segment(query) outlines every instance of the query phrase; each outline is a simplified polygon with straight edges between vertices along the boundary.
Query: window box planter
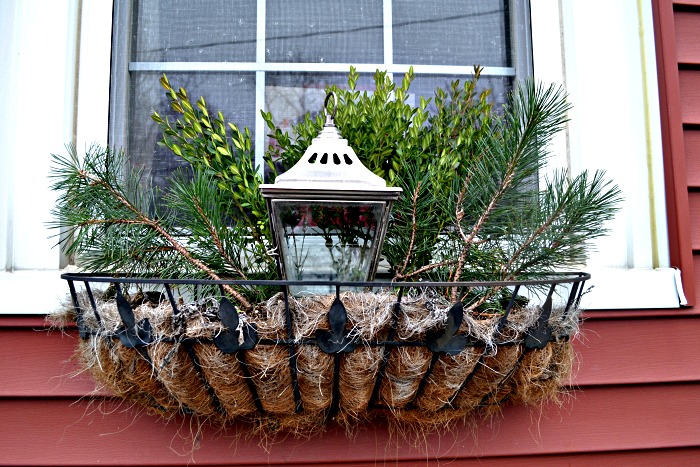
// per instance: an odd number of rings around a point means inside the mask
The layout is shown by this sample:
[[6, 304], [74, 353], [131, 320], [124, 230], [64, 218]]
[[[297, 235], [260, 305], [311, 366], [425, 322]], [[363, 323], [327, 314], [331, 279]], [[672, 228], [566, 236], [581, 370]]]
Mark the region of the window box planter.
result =
[[[577, 331], [579, 299], [588, 273], [565, 273], [534, 281], [441, 283], [437, 282], [318, 282], [336, 289], [336, 295], [292, 296], [287, 291], [294, 281], [235, 281], [151, 279], [90, 274], [64, 274], [73, 299], [67, 316], [77, 321], [80, 337], [76, 357], [97, 383], [127, 401], [146, 408], [167, 418], [183, 412], [219, 426], [238, 420], [254, 421], [252, 426], [267, 433], [285, 431], [304, 436], [322, 431], [331, 420], [349, 429], [379, 414], [400, 425], [432, 429], [478, 414], [491, 414], [505, 403], [536, 404], [556, 399], [568, 381], [573, 355], [569, 338]], [[279, 289], [266, 303], [258, 303], [251, 312], [240, 312], [220, 293], [222, 285]], [[469, 299], [483, 293], [502, 294], [502, 310], [473, 308]], [[459, 288], [462, 301], [450, 304], [445, 297], [453, 286]]]

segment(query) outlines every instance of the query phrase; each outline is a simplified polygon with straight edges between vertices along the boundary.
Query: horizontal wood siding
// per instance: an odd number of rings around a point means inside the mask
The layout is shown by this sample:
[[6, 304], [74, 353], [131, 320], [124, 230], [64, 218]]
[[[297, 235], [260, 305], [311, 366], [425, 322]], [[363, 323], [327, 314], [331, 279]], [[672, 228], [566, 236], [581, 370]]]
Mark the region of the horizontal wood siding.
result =
[[697, 14], [692, 11], [684, 11], [683, 10], [675, 12], [675, 28], [676, 36], [677, 58], [678, 62], [682, 64], [693, 64], [700, 63], [700, 50], [697, 45], [700, 44], [700, 29], [697, 24]]
[[700, 125], [700, 70], [690, 69], [682, 69], [679, 71], [680, 91], [681, 96], [682, 116], [684, 125]]
[[700, 128], [688, 126], [684, 130], [683, 135], [686, 160], [687, 180], [688, 187], [692, 189], [700, 189]]
[[700, 192], [691, 192], [688, 194], [689, 204], [689, 208], [691, 228], [692, 247], [695, 252], [700, 251]]
[[[7, 351], [0, 353], [0, 413], [4, 422], [0, 426], [0, 463], [35, 465], [94, 465], [162, 465], [193, 461], [200, 465], [229, 463], [240, 465], [293, 462], [300, 464], [329, 463], [338, 458], [349, 462], [372, 463], [374, 459], [407, 461], [488, 458], [506, 456], [509, 463], [532, 461], [532, 456], [557, 454], [552, 463], [588, 452], [593, 460], [604, 454], [652, 450], [665, 461], [691, 452], [686, 449], [700, 445], [700, 423], [696, 423], [700, 404], [700, 346], [696, 345], [700, 316], [655, 317], [652, 310], [648, 318], [599, 318], [600, 312], [588, 315], [576, 344], [579, 366], [570, 394], [562, 407], [548, 406], [544, 410], [506, 406], [502, 415], [477, 427], [464, 426], [442, 436], [430, 435], [415, 447], [390, 435], [385, 425], [362, 431], [351, 441], [341, 432], [330, 432], [313, 441], [284, 439], [265, 452], [257, 438], [236, 440], [236, 426], [222, 432], [204, 426], [193, 452], [192, 421], [179, 419], [167, 423], [104, 396], [86, 397], [95, 387], [71, 360], [77, 337], [72, 332], [67, 334], [41, 329], [39, 321], [21, 326], [0, 327], [0, 340]], [[26, 449], [30, 439], [33, 446], [44, 446], [52, 449]], [[309, 448], [322, 445], [323, 449]]]
[[[550, 455], [697, 447], [700, 436], [697, 409], [700, 405], [700, 383], [672, 384], [635, 385], [626, 387], [606, 386], [582, 387], [561, 407], [551, 406], [540, 412], [523, 407], [507, 407], [499, 417], [473, 428], [467, 426], [439, 435], [428, 435], [415, 447], [391, 434], [385, 425], [378, 423], [349, 440], [343, 431], [334, 430], [311, 440], [282, 439], [265, 451], [257, 437], [235, 440], [236, 426], [224, 432], [203, 426], [194, 442], [191, 431], [196, 428], [187, 420], [174, 420], [167, 423], [126, 408], [108, 399], [77, 401], [73, 398], [1, 398], [0, 405], [3, 420], [0, 431], [3, 441], [2, 462], [33, 465], [71, 464], [90, 465], [155, 465], [191, 462], [201, 465], [226, 463], [241, 465], [293, 462], [305, 464], [328, 463], [338, 459], [348, 462], [368, 462], [395, 459], [418, 461], [427, 458], [446, 460], [481, 457]], [[28, 443], [42, 448], [28, 449]]]

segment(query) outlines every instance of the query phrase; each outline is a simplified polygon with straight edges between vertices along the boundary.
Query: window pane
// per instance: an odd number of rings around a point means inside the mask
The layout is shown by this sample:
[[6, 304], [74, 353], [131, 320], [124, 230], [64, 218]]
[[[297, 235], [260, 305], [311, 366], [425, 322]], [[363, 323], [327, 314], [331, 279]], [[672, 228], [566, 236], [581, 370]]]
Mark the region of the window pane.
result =
[[332, 0], [307, 2], [278, 0], [273, 2], [268, 2], [266, 28], [266, 58], [268, 62], [311, 63], [383, 63], [382, 2], [369, 0]]
[[[222, 110], [228, 119], [251, 130], [263, 126], [254, 100], [264, 92], [264, 109], [271, 112], [277, 125], [287, 131], [309, 111], [313, 116], [322, 109], [326, 85], [333, 84], [346, 88], [347, 72], [333, 73], [309, 72], [303, 63], [341, 63], [348, 71], [351, 64], [372, 63], [381, 69], [384, 62], [384, 37], [391, 32], [394, 37], [388, 45], [393, 48], [394, 62], [400, 64], [509, 66], [511, 62], [509, 0], [430, 0], [426, 2], [392, 1], [392, 31], [383, 30], [384, 2], [377, 0], [267, 1], [265, 12], [265, 60], [269, 63], [302, 63], [285, 72], [260, 72], [256, 60], [257, 2], [252, 0], [132, 0], [131, 9], [122, 8], [123, 16], [113, 24], [119, 40], [114, 57], [130, 57], [130, 62], [250, 62], [250, 72], [196, 71], [196, 63], [186, 72], [167, 72], [173, 86], [186, 88], [193, 100], [203, 94], [211, 110]], [[160, 138], [159, 128], [149, 117], [153, 110], [174, 118], [158, 82], [160, 72], [142, 71], [136, 66], [129, 71], [117, 59], [112, 99], [111, 144], [125, 147], [132, 160], [150, 170], [158, 185], [181, 160], [156, 144]], [[447, 87], [454, 76], [417, 74], [411, 88], [409, 104], [418, 105], [418, 96], [432, 98], [437, 85]], [[512, 85], [513, 78], [483, 76], [480, 87], [492, 86], [497, 106]], [[372, 75], [363, 73], [357, 85], [360, 90], [374, 90]], [[269, 138], [257, 150], [256, 158], [260, 163], [263, 149], [271, 142]], [[266, 77], [256, 84], [255, 70]], [[395, 73], [395, 81], [401, 81], [404, 73]], [[115, 0], [126, 4], [131, 0]]]
[[393, 5], [393, 34], [394, 62], [400, 64], [510, 66], [509, 53], [508, 0], [438, 0], [424, 1], [394, 0]]
[[[303, 120], [304, 114], [309, 113], [313, 119], [323, 108], [324, 100], [326, 96], [326, 87], [334, 84], [343, 89], [347, 88], [347, 74], [337, 73], [332, 74], [322, 73], [267, 73], [265, 87], [265, 111], [271, 112], [276, 125], [284, 131], [290, 131], [293, 125]], [[356, 89], [361, 91], [374, 89], [373, 80], [371, 74], [361, 74], [356, 84]], [[275, 141], [267, 136], [265, 146], [266, 148]]]
[[[273, 200], [273, 207], [275, 227], [283, 238], [279, 240], [286, 278], [293, 280], [366, 281], [373, 261], [378, 222], [382, 217], [386, 206], [384, 202], [345, 203]], [[305, 292], [328, 293], [334, 289], [327, 286], [315, 287], [299, 286], [292, 287], [293, 293]]]
[[[434, 98], [436, 87], [441, 87], [447, 91], [449, 96], [450, 85], [453, 81], [459, 79], [461, 89], [464, 83], [472, 78], [470, 77], [447, 75], [419, 75], [415, 77], [410, 89], [413, 96], [415, 96], [415, 106], [420, 101], [419, 97]], [[489, 99], [493, 102], [495, 111], [500, 111], [501, 106], [505, 103], [507, 95], [512, 89], [513, 79], [509, 77], [489, 76], [481, 76], [476, 89], [477, 95], [485, 89], [490, 88], [492, 93]], [[435, 110], [432, 99], [428, 107], [431, 112]], [[395, 75], [395, 81], [400, 77]]]
[[173, 0], [165, 2], [158, 0], [140, 0], [134, 4], [133, 15], [134, 27], [132, 31], [132, 61], [153, 62], [215, 61], [255, 61], [256, 18], [256, 2], [252, 0]]
[[[185, 165], [183, 161], [166, 148], [156, 145], [161, 138], [160, 130], [157, 125], [150, 117], [153, 110], [157, 111], [163, 118], [168, 117], [171, 122], [182, 117], [171, 109], [164, 90], [159, 83], [160, 73], [154, 72], [132, 73], [131, 79], [130, 118], [128, 150], [127, 154], [131, 160], [149, 172], [157, 186], [165, 186], [165, 179], [175, 167]], [[255, 77], [253, 73], [169, 73], [168, 78], [172, 86], [176, 89], [183, 87], [187, 90], [189, 99], [193, 103], [202, 95], [211, 114], [221, 111], [227, 120], [236, 123], [242, 131], [244, 127], [254, 128], [255, 116]]]

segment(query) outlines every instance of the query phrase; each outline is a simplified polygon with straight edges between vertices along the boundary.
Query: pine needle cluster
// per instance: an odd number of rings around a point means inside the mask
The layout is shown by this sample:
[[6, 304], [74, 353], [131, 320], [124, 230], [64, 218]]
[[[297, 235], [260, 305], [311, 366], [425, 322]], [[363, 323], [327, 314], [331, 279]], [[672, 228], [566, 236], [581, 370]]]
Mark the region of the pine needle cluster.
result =
[[[53, 155], [52, 188], [60, 193], [53, 212], [55, 220], [52, 226], [67, 231], [63, 245], [67, 254], [77, 254], [79, 265], [87, 271], [151, 277], [226, 279], [261, 279], [277, 278], [274, 260], [268, 255], [259, 255], [260, 247], [253, 240], [244, 222], [230, 215], [238, 211], [234, 201], [220, 187], [214, 174], [198, 169], [175, 172], [163, 194], [143, 183], [143, 173], [127, 163], [123, 153], [93, 145], [82, 158], [70, 147], [67, 156]], [[255, 290], [227, 287], [225, 291], [246, 308], [265, 297]], [[156, 194], [161, 195], [162, 202], [155, 202]]]

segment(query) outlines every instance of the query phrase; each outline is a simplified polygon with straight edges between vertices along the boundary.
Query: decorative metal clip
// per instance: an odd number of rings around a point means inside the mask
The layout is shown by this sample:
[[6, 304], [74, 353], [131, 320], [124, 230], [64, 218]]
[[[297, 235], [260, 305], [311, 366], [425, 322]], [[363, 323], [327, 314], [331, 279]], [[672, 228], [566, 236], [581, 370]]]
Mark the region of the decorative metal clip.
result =
[[352, 352], [357, 346], [356, 342], [345, 334], [345, 326], [347, 322], [347, 312], [340, 298], [336, 294], [336, 297], [330, 308], [328, 315], [331, 331], [321, 330], [317, 330], [316, 336], [318, 345], [321, 350], [327, 353], [343, 353]]
[[257, 342], [257, 331], [254, 325], [244, 325], [240, 331], [239, 328], [240, 321], [236, 308], [227, 298], [223, 297], [218, 310], [221, 321], [225, 328], [213, 338], [214, 343], [219, 350], [226, 354], [232, 354], [240, 350], [248, 350], [254, 348]]
[[552, 335], [552, 329], [548, 322], [552, 311], [552, 294], [550, 293], [541, 310], [538, 321], [533, 329], [529, 330], [524, 340], [525, 347], [528, 349], [543, 349], [551, 339]]
[[458, 332], [463, 320], [464, 311], [462, 302], [457, 302], [447, 311], [447, 321], [444, 330], [435, 332], [428, 335], [426, 341], [426, 345], [431, 351], [444, 353], [450, 355], [456, 355], [462, 352], [470, 341], [466, 335], [461, 335], [455, 334]]
[[134, 348], [149, 345], [152, 341], [151, 325], [149, 319], [145, 318], [137, 323], [130, 304], [123, 295], [120, 287], [116, 287], [116, 301], [119, 314], [124, 325], [117, 330], [116, 334], [124, 346], [128, 348]]

